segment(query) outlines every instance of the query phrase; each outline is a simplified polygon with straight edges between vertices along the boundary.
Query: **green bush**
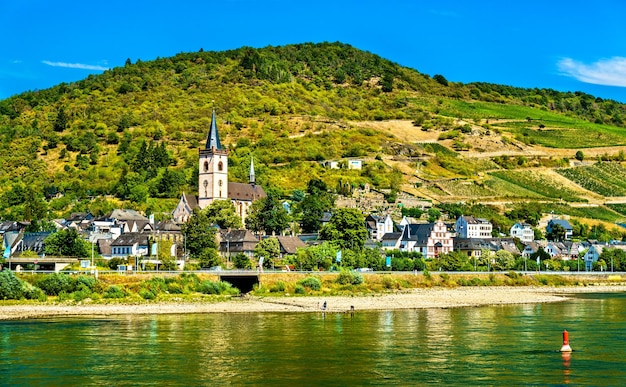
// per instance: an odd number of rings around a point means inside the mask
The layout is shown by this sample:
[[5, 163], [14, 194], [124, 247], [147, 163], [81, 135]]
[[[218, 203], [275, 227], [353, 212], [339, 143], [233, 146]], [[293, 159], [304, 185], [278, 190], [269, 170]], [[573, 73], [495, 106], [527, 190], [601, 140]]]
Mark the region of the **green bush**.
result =
[[75, 279], [74, 284], [75, 290], [80, 288], [82, 286], [81, 285], [92, 291], [98, 290], [97, 289], [97, 284], [98, 282], [95, 277], [91, 276], [80, 275]]
[[55, 274], [44, 275], [40, 277], [36, 280], [35, 285], [44, 291], [46, 295], [53, 296], [57, 296], [63, 292], [68, 293], [72, 293], [75, 289], [75, 280], [67, 274], [61, 273], [53, 273]]
[[24, 296], [23, 292], [23, 288], [22, 281], [16, 277], [12, 272], [8, 270], [0, 271], [0, 299], [6, 300], [9, 299], [20, 299]]
[[278, 281], [270, 288], [270, 292], [284, 292], [286, 288], [286, 286], [284, 281]]
[[217, 295], [224, 294], [236, 294], [239, 292], [238, 289], [232, 287], [230, 283], [222, 281], [215, 282], [208, 280], [204, 281], [198, 286], [197, 291], [198, 291], [204, 294], [213, 294]]
[[182, 294], [184, 293], [184, 289], [182, 285], [180, 283], [176, 282], [172, 282], [168, 284], [168, 292], [171, 294]]
[[111, 285], [105, 292], [104, 294], [104, 298], [115, 298], [115, 299], [119, 298], [123, 298], [127, 296], [126, 292], [121, 288], [115, 285]]
[[400, 285], [394, 278], [389, 275], [384, 275], [382, 278], [382, 284], [385, 289], [400, 289]]
[[337, 278], [336, 282], [343, 285], [354, 285], [363, 283], [363, 276], [359, 273], [358, 273], [351, 271], [346, 270], [342, 270], [339, 274]]
[[140, 288], [139, 294], [142, 298], [148, 300], [152, 300], [156, 298], [156, 297], [155, 293], [154, 293], [148, 289], [144, 288], [142, 288], [141, 290]]
[[321, 288], [321, 281], [319, 278], [313, 277], [307, 277], [297, 282], [304, 287], [314, 290], [320, 290]]
[[147, 289], [155, 295], [164, 292], [168, 291], [168, 286], [165, 279], [157, 276], [145, 281], [141, 285], [141, 287]]
[[71, 295], [73, 300], [77, 302], [90, 298], [92, 298], [92, 292], [87, 286], [83, 285], [81, 285], [78, 290], [74, 291]]
[[305, 288], [302, 285], [298, 284], [295, 287], [295, 294], [305, 294], [306, 292]]

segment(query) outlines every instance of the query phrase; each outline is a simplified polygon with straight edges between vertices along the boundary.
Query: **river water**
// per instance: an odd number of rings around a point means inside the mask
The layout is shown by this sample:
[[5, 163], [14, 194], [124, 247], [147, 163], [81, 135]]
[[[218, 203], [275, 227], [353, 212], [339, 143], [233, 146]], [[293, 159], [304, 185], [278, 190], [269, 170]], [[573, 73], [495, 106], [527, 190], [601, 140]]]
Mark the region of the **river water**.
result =
[[[15, 321], [0, 321], [0, 386], [86, 386], [90, 385], [125, 386], [265, 385], [269, 386], [428, 385], [548, 385], [613, 386], [626, 385], [626, 294], [591, 294], [562, 303], [382, 312], [362, 312], [338, 314], [306, 313], [275, 313], [125, 316], [106, 318], [61, 318]], [[568, 356], [560, 353], [563, 329], [568, 329], [573, 352]]]

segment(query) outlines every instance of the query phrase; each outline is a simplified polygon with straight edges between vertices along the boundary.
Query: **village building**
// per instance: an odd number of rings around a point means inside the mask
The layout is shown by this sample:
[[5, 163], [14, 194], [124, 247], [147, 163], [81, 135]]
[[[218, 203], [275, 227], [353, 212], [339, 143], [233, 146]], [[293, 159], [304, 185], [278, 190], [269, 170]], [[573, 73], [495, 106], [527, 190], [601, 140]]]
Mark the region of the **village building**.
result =
[[244, 225], [248, 209], [254, 201], [267, 196], [262, 187], [256, 184], [253, 159], [251, 159], [250, 168], [249, 183], [230, 182], [228, 175], [228, 151], [220, 142], [216, 119], [215, 110], [213, 110], [210, 128], [205, 148], [199, 150], [198, 171], [198, 183], [199, 191], [197, 196], [193, 196], [183, 193], [179, 202], [172, 215], [175, 222], [184, 224], [192, 214], [195, 208], [204, 209], [216, 200], [231, 200], [235, 207], [236, 212], [241, 218]]
[[528, 243], [534, 241], [534, 231], [531, 225], [527, 223], [522, 222], [520, 223], [516, 223], [511, 227], [509, 235], [513, 238], [517, 238], [523, 243]]
[[241, 253], [250, 258], [254, 256], [254, 249], [259, 242], [259, 238], [250, 231], [248, 230], [223, 230], [218, 234], [219, 240], [219, 251], [220, 255], [229, 259], [230, 257]]
[[420, 252], [425, 259], [436, 258], [439, 254], [448, 253], [453, 251], [453, 240], [452, 235], [445, 223], [440, 220], [433, 223], [409, 224], [404, 227], [400, 241], [399, 251], [416, 252]]
[[566, 220], [560, 219], [551, 219], [548, 223], [546, 227], [546, 231], [548, 234], [552, 233], [555, 226], [556, 225], [561, 226], [565, 231], [564, 239], [566, 240], [570, 240], [572, 238], [573, 234], [573, 228], [570, 223]]
[[485, 219], [479, 218], [475, 218], [472, 216], [465, 216], [461, 215], [457, 220], [455, 224], [455, 228], [458, 238], [492, 238], [492, 229], [493, 227], [491, 223]]
[[609, 245], [607, 244], [592, 244], [584, 255], [583, 259], [585, 263], [585, 270], [590, 272], [593, 268], [593, 264], [598, 261], [602, 253], [606, 249], [617, 249], [621, 250], [626, 251], [626, 245], [622, 244]]
[[280, 257], [281, 259], [289, 255], [295, 255], [298, 249], [304, 248], [308, 247], [301, 239], [296, 236], [275, 236], [278, 240], [280, 249]]
[[370, 214], [366, 217], [365, 222], [366, 228], [369, 233], [370, 239], [378, 241], [381, 241], [384, 235], [388, 233], [392, 233], [394, 230], [394, 223], [390, 216], [391, 215], [381, 216], [375, 216]]

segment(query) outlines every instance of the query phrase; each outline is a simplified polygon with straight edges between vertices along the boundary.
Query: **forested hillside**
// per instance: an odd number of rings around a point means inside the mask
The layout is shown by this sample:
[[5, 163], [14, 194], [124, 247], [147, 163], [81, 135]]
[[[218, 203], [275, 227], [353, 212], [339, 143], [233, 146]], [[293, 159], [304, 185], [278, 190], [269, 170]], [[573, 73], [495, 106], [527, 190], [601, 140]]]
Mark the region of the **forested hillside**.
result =
[[[375, 55], [341, 43], [304, 44], [257, 49], [245, 47], [233, 51], [184, 53], [151, 61], [129, 60], [125, 65], [71, 84], [62, 84], [46, 90], [32, 91], [0, 101], [0, 218], [23, 220], [51, 218], [73, 211], [88, 209], [97, 215], [119, 205], [150, 211], [170, 211], [182, 191], [195, 193], [197, 150], [206, 139], [212, 108], [216, 109], [222, 142], [229, 147], [231, 180], [246, 181], [251, 157], [255, 158], [257, 182], [285, 196], [305, 187], [310, 178], [322, 179], [331, 187], [353, 187], [368, 183], [377, 188], [402, 191], [406, 185], [419, 188], [426, 197], [455, 200], [467, 194], [451, 194], [452, 189], [433, 181], [439, 178], [467, 178], [500, 169], [491, 181], [514, 184], [518, 176], [505, 172], [511, 162], [505, 153], [478, 159], [458, 161], [458, 151], [490, 152], [489, 143], [476, 145], [471, 138], [490, 139], [510, 147], [590, 148], [595, 146], [626, 145], [625, 127], [626, 105], [580, 93], [566, 93], [545, 89], [525, 89], [483, 83], [465, 84], [449, 82], [443, 75], [430, 76], [394, 63]], [[356, 156], [366, 161], [363, 171], [324, 169], [318, 162]], [[561, 159], [514, 160], [516, 168], [528, 163], [534, 166], [565, 167]], [[385, 122], [411, 122], [411, 128], [401, 137]], [[470, 184], [496, 195], [501, 191], [482, 182], [471, 179]], [[433, 144], [421, 144], [420, 136], [435, 135]], [[392, 160], [400, 156], [409, 158], [401, 166]], [[412, 171], [418, 167], [422, 169], [416, 177]], [[366, 122], [383, 123], [374, 127]]]

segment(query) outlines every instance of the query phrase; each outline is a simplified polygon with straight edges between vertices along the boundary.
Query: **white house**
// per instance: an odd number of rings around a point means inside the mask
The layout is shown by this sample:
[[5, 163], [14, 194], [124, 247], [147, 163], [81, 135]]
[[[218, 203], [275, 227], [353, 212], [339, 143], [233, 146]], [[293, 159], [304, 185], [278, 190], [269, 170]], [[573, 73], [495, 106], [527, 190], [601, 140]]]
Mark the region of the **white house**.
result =
[[461, 215], [457, 220], [455, 224], [455, 229], [457, 233], [457, 237], [462, 238], [483, 238], [483, 239], [492, 237], [492, 224], [485, 219], [479, 218], [475, 218], [472, 216], [465, 216]]
[[111, 257], [117, 257], [124, 258], [128, 256], [136, 256], [134, 257], [147, 256], [149, 253], [149, 239], [148, 241], [149, 234], [132, 232], [134, 233], [125, 233], [116, 238], [111, 245], [112, 250], [111, 253]]
[[534, 231], [531, 225], [526, 223], [516, 223], [511, 227], [510, 232], [511, 237], [520, 239], [521, 242], [524, 243], [532, 242], [534, 239]]
[[366, 229], [369, 231], [371, 240], [381, 241], [384, 235], [388, 233], [392, 233], [394, 230], [394, 225], [393, 221], [388, 213], [386, 216], [378, 216], [368, 215], [365, 220], [366, 224]]

